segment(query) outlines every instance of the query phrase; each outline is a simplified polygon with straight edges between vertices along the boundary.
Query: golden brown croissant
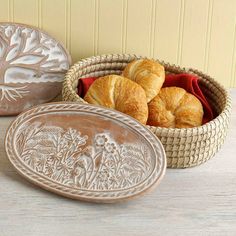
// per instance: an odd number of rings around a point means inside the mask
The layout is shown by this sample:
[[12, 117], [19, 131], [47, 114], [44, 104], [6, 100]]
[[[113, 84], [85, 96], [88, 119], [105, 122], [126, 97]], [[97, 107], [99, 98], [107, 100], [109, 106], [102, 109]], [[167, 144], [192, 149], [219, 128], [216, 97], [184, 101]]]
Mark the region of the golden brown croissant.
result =
[[126, 66], [124, 70], [122, 75], [132, 80], [140, 85], [145, 90], [147, 99], [147, 103], [151, 101], [159, 92], [164, 82], [165, 78], [165, 72], [164, 67], [157, 62], [153, 60], [145, 59], [139, 59], [141, 60], [137, 60], [133, 61]]
[[130, 80], [124, 77], [116, 75], [108, 75], [98, 79], [91, 85], [84, 98], [88, 103], [105, 106], [105, 107], [112, 108], [129, 115], [134, 118], [138, 120], [141, 124], [146, 124], [148, 116], [148, 107], [146, 101], [146, 96], [145, 92], [141, 86]]
[[184, 89], [176, 87], [167, 87], [161, 89], [159, 93], [148, 105], [149, 110], [148, 125], [164, 127], [171, 128], [189, 128], [199, 126], [202, 124], [203, 112], [203, 108], [201, 103], [193, 94], [187, 93]]

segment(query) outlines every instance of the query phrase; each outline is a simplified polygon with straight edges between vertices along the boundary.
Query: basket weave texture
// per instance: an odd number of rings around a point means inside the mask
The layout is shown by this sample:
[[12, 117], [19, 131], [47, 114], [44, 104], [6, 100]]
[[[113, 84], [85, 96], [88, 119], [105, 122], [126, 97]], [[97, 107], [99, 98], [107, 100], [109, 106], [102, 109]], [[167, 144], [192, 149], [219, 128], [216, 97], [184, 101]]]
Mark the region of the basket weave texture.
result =
[[[150, 126], [145, 126], [148, 128], [159, 138], [163, 145], [167, 156], [167, 167], [172, 168], [184, 168], [196, 166], [201, 164], [212, 158], [222, 145], [225, 139], [227, 132], [230, 118], [231, 106], [231, 101], [229, 95], [222, 85], [209, 76], [197, 70], [184, 68], [157, 60], [159, 62], [165, 67], [166, 73], [178, 74], [181, 73], [189, 73], [198, 76], [200, 85], [209, 102], [210, 102], [213, 108], [219, 115], [214, 119], [206, 124], [199, 127], [191, 128], [184, 128], [180, 129], [174, 128], [165, 128]], [[84, 103], [88, 103], [77, 95], [77, 87], [79, 78], [94, 77], [98, 77], [110, 74], [120, 74], [128, 63], [136, 59], [145, 58], [140, 56], [127, 54], [112, 54], [108, 55], [96, 56], [81, 60], [72, 66], [67, 73], [63, 85], [62, 96], [64, 101], [71, 101]]]

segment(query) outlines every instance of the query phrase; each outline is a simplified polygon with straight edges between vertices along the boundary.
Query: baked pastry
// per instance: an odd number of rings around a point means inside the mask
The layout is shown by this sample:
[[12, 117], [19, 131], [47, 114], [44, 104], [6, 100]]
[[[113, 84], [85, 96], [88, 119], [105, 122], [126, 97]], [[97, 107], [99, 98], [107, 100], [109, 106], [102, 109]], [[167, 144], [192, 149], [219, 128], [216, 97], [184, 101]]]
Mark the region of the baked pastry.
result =
[[201, 102], [193, 95], [185, 91], [184, 89], [176, 87], [167, 87], [161, 89], [159, 93], [148, 105], [149, 110], [148, 125], [164, 127], [171, 128], [189, 128], [199, 126], [202, 124], [203, 112], [203, 108]]
[[151, 101], [159, 92], [164, 82], [165, 78], [165, 71], [163, 66], [157, 62], [153, 60], [147, 59], [141, 59], [133, 61], [126, 66], [122, 74], [123, 76], [128, 78], [139, 84], [145, 91], [147, 99], [147, 103]]
[[146, 124], [148, 116], [148, 107], [146, 101], [146, 96], [145, 92], [141, 86], [134, 82], [124, 77], [116, 75], [109, 75], [100, 78], [94, 81], [85, 95], [84, 100], [92, 104], [101, 105], [106, 107], [115, 109], [128, 115], [129, 115], [137, 120], [142, 124]]

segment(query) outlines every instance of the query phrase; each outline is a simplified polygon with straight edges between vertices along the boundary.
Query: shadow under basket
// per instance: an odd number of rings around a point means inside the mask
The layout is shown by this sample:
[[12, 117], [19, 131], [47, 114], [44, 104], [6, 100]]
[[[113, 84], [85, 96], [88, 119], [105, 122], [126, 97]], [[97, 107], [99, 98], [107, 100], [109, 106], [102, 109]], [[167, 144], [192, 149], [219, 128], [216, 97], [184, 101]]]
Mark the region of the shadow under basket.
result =
[[[181, 73], [189, 73], [195, 75], [199, 78], [199, 83], [204, 93], [211, 105], [218, 115], [215, 119], [199, 127], [191, 128], [184, 128], [180, 129], [176, 128], [165, 128], [150, 126], [145, 126], [148, 128], [159, 138], [163, 145], [167, 156], [167, 167], [172, 168], [184, 168], [196, 166], [201, 164], [212, 158], [222, 145], [225, 139], [227, 132], [229, 123], [231, 108], [231, 101], [227, 92], [223, 86], [209, 76], [195, 69], [191, 69], [181, 68], [177, 66], [157, 60], [159, 62], [165, 67], [166, 73], [178, 74]], [[108, 55], [96, 56], [81, 60], [72, 66], [67, 73], [63, 85], [63, 90], [62, 92], [63, 100], [86, 103], [82, 98], [77, 95], [77, 87], [79, 78], [94, 77], [98, 77], [110, 74], [120, 74], [128, 63], [136, 59], [145, 58], [140, 56], [125, 54], [114, 54]]]

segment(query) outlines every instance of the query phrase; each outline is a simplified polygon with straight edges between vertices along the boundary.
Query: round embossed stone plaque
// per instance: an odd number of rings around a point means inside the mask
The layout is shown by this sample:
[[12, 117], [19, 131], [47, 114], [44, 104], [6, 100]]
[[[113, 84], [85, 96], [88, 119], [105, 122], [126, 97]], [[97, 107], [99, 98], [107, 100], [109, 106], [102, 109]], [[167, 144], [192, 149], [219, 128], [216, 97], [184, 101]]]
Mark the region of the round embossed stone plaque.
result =
[[61, 102], [59, 103], [53, 103], [37, 106], [19, 115], [11, 125], [6, 135], [5, 144], [6, 151], [9, 159], [18, 172], [30, 181], [39, 186], [48, 190], [71, 198], [88, 201], [101, 202], [114, 202], [140, 195], [146, 191], [159, 183], [165, 172], [166, 166], [166, 159], [164, 150], [162, 145], [158, 138], [150, 131], [135, 120], [124, 114], [108, 109], [91, 105]]
[[0, 23], [0, 115], [13, 115], [18, 114], [22, 111], [34, 105], [44, 103], [49, 101], [56, 97], [60, 93], [64, 76], [70, 65], [71, 59], [68, 53], [60, 43], [44, 32], [39, 29], [27, 25], [12, 23]]

